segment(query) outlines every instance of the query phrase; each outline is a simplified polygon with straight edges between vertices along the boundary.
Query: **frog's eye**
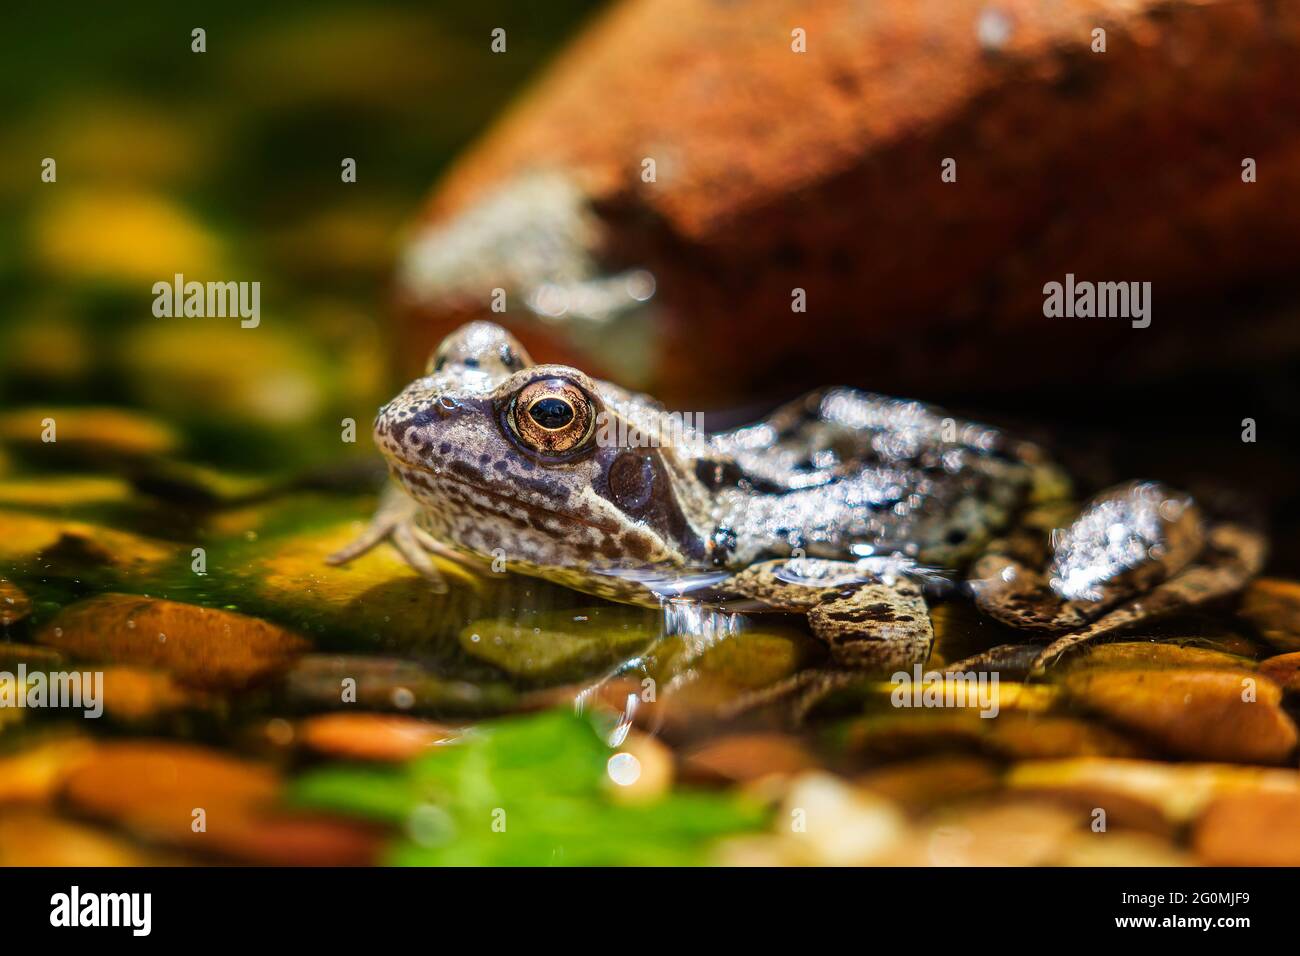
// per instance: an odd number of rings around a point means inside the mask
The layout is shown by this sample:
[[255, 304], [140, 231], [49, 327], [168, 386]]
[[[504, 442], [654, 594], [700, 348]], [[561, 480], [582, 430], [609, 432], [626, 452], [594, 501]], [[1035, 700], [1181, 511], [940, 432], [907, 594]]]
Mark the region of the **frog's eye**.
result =
[[535, 381], [523, 387], [515, 396], [511, 404], [508, 422], [516, 437], [528, 447], [544, 454], [563, 454], [579, 448], [592, 435], [595, 415], [592, 401], [581, 388], [563, 379], [554, 378]]

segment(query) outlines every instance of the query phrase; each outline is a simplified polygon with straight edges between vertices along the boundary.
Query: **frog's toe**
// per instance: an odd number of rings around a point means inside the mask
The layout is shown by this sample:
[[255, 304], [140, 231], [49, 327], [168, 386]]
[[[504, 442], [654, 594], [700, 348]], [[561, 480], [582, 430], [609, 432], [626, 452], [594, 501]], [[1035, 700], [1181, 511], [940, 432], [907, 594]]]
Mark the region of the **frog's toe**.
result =
[[726, 589], [762, 602], [772, 608], [785, 611], [804, 612], [818, 603], [829, 588], [853, 586], [866, 580], [853, 563], [825, 559], [794, 558], [771, 560], [752, 565], [726, 580]]
[[435, 593], [446, 593], [448, 589], [447, 581], [433, 562], [428, 552], [418, 539], [410, 525], [402, 524], [394, 528], [391, 537], [392, 542], [407, 563], [425, 579]]
[[381, 542], [390, 537], [393, 529], [390, 525], [372, 521], [359, 536], [340, 549], [328, 555], [325, 559], [326, 564], [337, 566], [346, 564], [365, 554]]
[[968, 583], [977, 607], [991, 618], [1018, 629], [1055, 633], [1081, 626], [1087, 622], [1088, 606], [1064, 601], [1051, 589], [1043, 575], [1020, 563], [1001, 554], [995, 554], [984, 557], [974, 565]]
[[332, 565], [346, 564], [370, 551], [382, 542], [393, 538], [397, 528], [411, 523], [418, 510], [415, 502], [398, 487], [389, 482], [382, 491], [376, 511], [365, 528], [357, 538], [325, 558], [326, 563]]
[[808, 610], [808, 621], [815, 635], [827, 643], [835, 660], [842, 666], [861, 669], [897, 671], [926, 661], [933, 643], [933, 633], [927, 607], [919, 587], [909, 580], [899, 579], [891, 584], [871, 583], [831, 590], [824, 593], [818, 603]]

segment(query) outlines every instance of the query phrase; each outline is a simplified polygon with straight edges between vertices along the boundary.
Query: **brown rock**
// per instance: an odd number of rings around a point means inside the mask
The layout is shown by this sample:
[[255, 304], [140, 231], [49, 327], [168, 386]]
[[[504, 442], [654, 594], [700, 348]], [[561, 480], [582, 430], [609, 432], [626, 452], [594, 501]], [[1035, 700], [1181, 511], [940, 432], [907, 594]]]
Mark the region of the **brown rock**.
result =
[[1007, 709], [991, 720], [982, 718], [972, 711], [954, 712], [929, 710], [920, 713], [861, 718], [846, 725], [841, 739], [849, 754], [870, 759], [906, 759], [932, 753], [977, 752], [999, 758], [1025, 760], [1080, 756], [1130, 757], [1142, 754], [1141, 746], [1105, 726], [1071, 717], [1019, 712]]
[[208, 695], [181, 687], [172, 676], [164, 672], [129, 666], [113, 666], [103, 668], [102, 689], [105, 713], [116, 719], [126, 721], [142, 721], [175, 710], [206, 705], [209, 701]]
[[1060, 853], [1053, 863], [1059, 866], [1098, 867], [1173, 867], [1194, 865], [1195, 861], [1188, 853], [1172, 845], [1168, 839], [1149, 834], [1111, 831], [1100, 833], [1089, 832], [1076, 834], [1064, 843]]
[[295, 633], [265, 621], [232, 612], [139, 596], [111, 593], [89, 598], [63, 609], [38, 632], [37, 640], [77, 658], [136, 665], [165, 671], [186, 685], [207, 689], [239, 689], [282, 673], [310, 645]]
[[30, 599], [18, 586], [5, 579], [0, 579], [0, 626], [7, 626], [21, 620], [29, 614], [31, 609]]
[[1060, 786], [1018, 786], [1014, 790], [1069, 809], [1091, 828], [1098, 811], [1103, 811], [1106, 832], [1117, 830], [1136, 830], [1170, 839], [1176, 834], [1176, 824], [1167, 817], [1158, 802], [1116, 789], [1108, 789], [1104, 786]]
[[[124, 827], [136, 835], [201, 853], [232, 857], [250, 862], [291, 865], [344, 865], [373, 862], [378, 848], [378, 834], [369, 828], [327, 819], [284, 813], [275, 808], [281, 785], [276, 773], [268, 767], [200, 747], [159, 741], [104, 744], [66, 775], [61, 796], [80, 813]], [[204, 828], [195, 829], [200, 818]]]
[[1243, 595], [1240, 614], [1252, 622], [1266, 641], [1276, 649], [1286, 652], [1300, 651], [1300, 582], [1267, 578], [1254, 580]]
[[683, 758], [683, 774], [687, 779], [712, 782], [745, 783], [772, 775], [790, 776], [819, 767], [819, 762], [797, 739], [788, 735], [772, 733], [734, 734], [713, 740], [688, 752]]
[[883, 797], [910, 811], [922, 810], [975, 795], [990, 793], [1000, 786], [1001, 773], [994, 764], [984, 759], [954, 755], [943, 757], [917, 760], [886, 767], [861, 775], [854, 780], [857, 785]]
[[290, 695], [295, 701], [322, 708], [356, 704], [369, 710], [430, 711], [471, 715], [502, 712], [511, 709], [517, 699], [514, 689], [505, 682], [459, 680], [440, 676], [435, 670], [410, 659], [357, 655], [307, 654], [297, 661], [286, 675], [285, 684]]
[[46, 812], [32, 809], [0, 812], [0, 867], [113, 867], [175, 865], [177, 861], [145, 850], [129, 841], [94, 827], [60, 818]]
[[1067, 843], [1086, 824], [1075, 815], [1053, 805], [1027, 802], [984, 804], [942, 812], [921, 828], [913, 839], [884, 862], [894, 865], [966, 866], [1029, 866], [1050, 864], [1061, 856]]
[[1176, 668], [1252, 671], [1255, 663], [1249, 658], [1216, 650], [1157, 641], [1124, 641], [1093, 646], [1074, 656], [1066, 659], [1065, 667], [1071, 670], [1098, 668], [1145, 670]]
[[60, 566], [102, 566], [133, 573], [148, 573], [173, 558], [178, 549], [175, 545], [131, 533], [82, 522], [74, 522], [16, 511], [0, 510], [0, 560], [12, 561], [39, 560], [42, 564]]
[[1260, 673], [1275, 682], [1287, 693], [1295, 693], [1300, 692], [1300, 652], [1293, 652], [1266, 659], [1259, 666]]
[[437, 745], [454, 740], [458, 734], [453, 728], [402, 715], [342, 712], [309, 717], [299, 724], [297, 738], [305, 746], [322, 754], [341, 759], [399, 762], [421, 755]]
[[[522, 304], [542, 281], [567, 279], [576, 258], [590, 257], [605, 274], [640, 266], [656, 277], [654, 333], [617, 333], [587, 320], [540, 320], [520, 304], [509, 317], [540, 361], [565, 361], [602, 374], [621, 364], [623, 384], [651, 390], [667, 401], [713, 399], [840, 380], [892, 391], [977, 382], [989, 387], [1124, 374], [1112, 350], [1126, 323], [1066, 324], [1043, 321], [1043, 282], [1127, 275], [1147, 277], [1174, 303], [1237, 280], [1283, 280], [1296, 261], [1288, 239], [1300, 221], [1300, 134], [1287, 119], [1300, 111], [1300, 91], [1289, 79], [1300, 36], [1300, 11], [1287, 5], [1229, 0], [1077, 0], [1053, 6], [1026, 0], [950, 0], [941, 11], [906, 0], [750, 4], [742, 18], [729, 6], [685, 0], [627, 0], [608, 9], [504, 120], [458, 163], [429, 202], [418, 240], [444, 254], [410, 258], [400, 300], [400, 357], [413, 374], [446, 331], [470, 317], [486, 317], [494, 285]], [[572, 215], [582, 248], [538, 275], [520, 274], [533, 253], [520, 209], [531, 202], [545, 223]], [[1188, 335], [1193, 324], [1218, 321], [1212, 309], [1184, 309], [1167, 338], [1157, 325], [1148, 333], [1193, 358], [1224, 360], [1222, 338]], [[580, 205], [557, 214], [544, 195], [521, 199], [519, 184], [539, 168], [570, 183]], [[1257, 183], [1241, 182], [1242, 142], [1262, 170]], [[793, 287], [807, 290], [808, 312], [790, 322]], [[942, 183], [940, 163], [956, 158], [958, 181]], [[1107, 30], [1106, 54], [1091, 51], [1092, 29]], [[795, 28], [806, 30], [806, 53], [791, 51]], [[641, 178], [646, 157], [658, 163], [654, 183]], [[1203, 236], [1247, 236], [1237, 243], [1206, 243]]]
[[78, 737], [58, 737], [31, 746], [0, 759], [0, 805], [11, 803], [43, 803], [48, 801], [61, 784], [63, 778], [92, 752], [92, 745], [88, 740]]
[[1068, 675], [1064, 685], [1079, 704], [1141, 734], [1154, 744], [1180, 756], [1211, 760], [1273, 764], [1285, 762], [1296, 747], [1297, 733], [1295, 725], [1280, 707], [1281, 689], [1267, 678], [1225, 671], [1183, 670], [1151, 671], [1086, 670]]
[[1213, 866], [1300, 866], [1300, 793], [1257, 793], [1230, 794], [1219, 797], [1208, 806], [1196, 825], [1192, 841], [1194, 852], [1202, 863]]
[[[162, 455], [175, 450], [179, 444], [179, 437], [171, 427], [152, 417], [124, 409], [109, 407], [42, 407], [7, 411], [0, 415], [0, 439], [39, 448], [46, 453], [107, 454], [126, 457]], [[55, 441], [45, 441], [46, 420], [53, 420]]]
[[1253, 793], [1300, 794], [1300, 776], [1291, 770], [1221, 764], [1175, 764], [1151, 761], [1101, 758], [1082, 758], [1063, 760], [1029, 761], [1018, 764], [1008, 771], [1005, 784], [1011, 789], [1071, 793], [1095, 806], [1108, 806], [1107, 801], [1120, 796], [1131, 803], [1155, 806], [1171, 824], [1182, 825], [1196, 818], [1211, 801], [1224, 794]]

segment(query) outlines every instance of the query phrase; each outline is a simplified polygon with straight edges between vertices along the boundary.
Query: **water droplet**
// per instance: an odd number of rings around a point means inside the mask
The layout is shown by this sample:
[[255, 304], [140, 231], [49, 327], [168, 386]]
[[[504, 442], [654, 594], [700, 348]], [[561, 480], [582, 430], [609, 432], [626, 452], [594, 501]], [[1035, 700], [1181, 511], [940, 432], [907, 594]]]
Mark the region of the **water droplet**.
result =
[[633, 785], [639, 780], [641, 773], [641, 766], [639, 761], [632, 753], [620, 752], [610, 757], [607, 763], [607, 774], [615, 784], [625, 787]]

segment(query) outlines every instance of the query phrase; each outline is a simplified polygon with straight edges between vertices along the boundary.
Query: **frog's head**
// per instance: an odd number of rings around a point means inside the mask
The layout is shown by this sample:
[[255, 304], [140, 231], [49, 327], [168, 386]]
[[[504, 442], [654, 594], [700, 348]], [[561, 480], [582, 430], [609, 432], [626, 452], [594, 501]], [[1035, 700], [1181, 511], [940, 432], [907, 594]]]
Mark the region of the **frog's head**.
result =
[[703, 516], [689, 517], [681, 483], [691, 481], [690, 469], [667, 449], [620, 446], [618, 439], [630, 431], [618, 426], [644, 413], [646, 401], [563, 365], [535, 365], [513, 336], [494, 324], [478, 322], [460, 328], [443, 342], [430, 359], [426, 373], [380, 410], [373, 431], [394, 477], [422, 506], [421, 523], [436, 537], [461, 549], [539, 568], [589, 569], [655, 566], [682, 567], [707, 561]]

